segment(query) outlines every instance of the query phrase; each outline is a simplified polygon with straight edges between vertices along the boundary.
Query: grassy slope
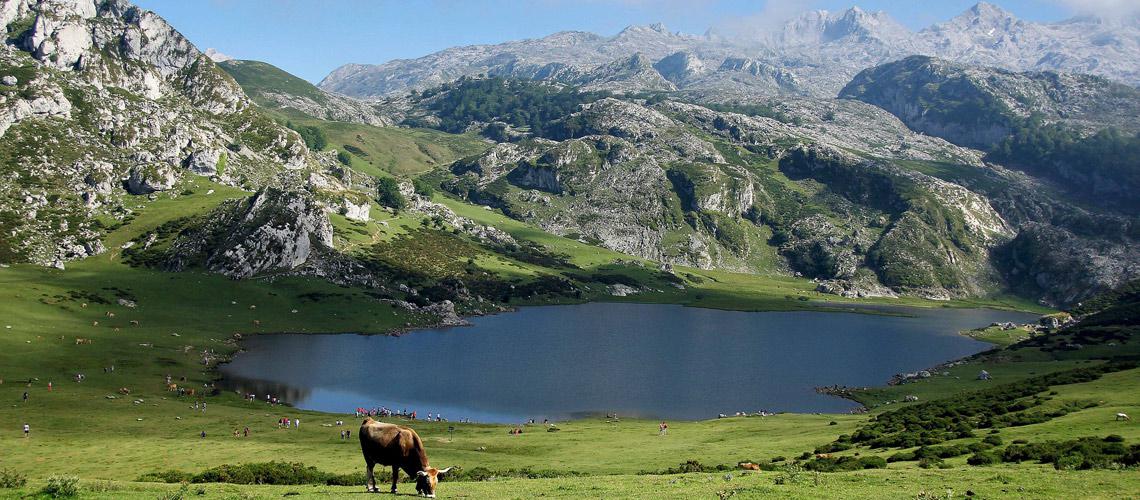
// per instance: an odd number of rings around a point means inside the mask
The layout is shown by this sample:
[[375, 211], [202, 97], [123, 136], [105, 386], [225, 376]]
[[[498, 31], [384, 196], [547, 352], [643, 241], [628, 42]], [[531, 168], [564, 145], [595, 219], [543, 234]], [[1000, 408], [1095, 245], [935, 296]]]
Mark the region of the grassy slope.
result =
[[298, 125], [320, 127], [329, 139], [327, 148], [346, 152], [346, 144], [364, 153], [351, 155], [352, 168], [371, 175], [407, 175], [420, 173], [486, 149], [487, 145], [475, 136], [449, 134], [433, 130], [376, 127], [358, 123], [334, 122], [317, 119], [292, 108], [278, 108], [276, 103], [261, 96], [264, 92], [283, 93], [307, 98], [319, 103], [327, 102], [326, 94], [310, 83], [267, 63], [256, 61], [229, 61], [220, 64], [267, 113], [281, 121], [289, 120]]
[[311, 99], [316, 102], [323, 103], [327, 100], [325, 93], [309, 82], [297, 77], [270, 64], [258, 61], [248, 60], [232, 60], [218, 63], [221, 68], [233, 77], [242, 88], [250, 95], [257, 99], [259, 104], [264, 105], [272, 101], [258, 98], [263, 91], [286, 93]]

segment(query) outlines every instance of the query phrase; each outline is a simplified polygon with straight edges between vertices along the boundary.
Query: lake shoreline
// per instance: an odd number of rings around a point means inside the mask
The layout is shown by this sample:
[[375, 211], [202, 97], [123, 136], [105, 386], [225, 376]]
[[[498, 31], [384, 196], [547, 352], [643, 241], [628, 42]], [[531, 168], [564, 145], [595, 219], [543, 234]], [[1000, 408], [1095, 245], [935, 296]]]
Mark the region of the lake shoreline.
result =
[[[925, 308], [919, 309], [902, 306], [883, 306], [876, 304], [870, 304], [853, 307], [849, 304], [843, 304], [843, 308], [829, 307], [819, 307], [809, 311], [770, 311], [764, 312], [784, 316], [784, 321], [800, 322], [787, 319], [787, 315], [794, 315], [802, 313], [815, 313], [820, 312], [845, 313], [850, 314], [851, 318], [843, 319], [842, 316], [828, 321], [833, 324], [844, 324], [851, 321], [862, 324], [878, 324], [878, 320], [866, 319], [877, 317], [889, 318], [894, 317], [904, 320], [932, 314], [931, 320], [940, 317], [945, 318], [958, 316], [951, 311], [947, 311], [941, 308]], [[772, 400], [766, 397], [762, 397], [753, 403], [741, 405], [736, 404], [716, 406], [708, 406], [709, 410], [703, 413], [708, 416], [688, 416], [684, 417], [672, 416], [670, 420], [687, 420], [697, 421], [715, 417], [719, 413], [735, 414], [741, 407], [749, 409], [744, 413], [752, 414], [753, 410], [772, 409], [767, 413], [818, 413], [841, 414], [861, 411], [858, 407], [841, 410], [836, 409], [830, 410], [822, 409], [830, 405], [826, 405], [820, 409], [802, 410], [790, 409], [785, 405]], [[227, 390], [235, 388], [235, 377], [250, 382], [249, 377], [253, 375], [255, 379], [259, 379], [263, 382], [280, 382], [271, 376], [262, 376], [258, 373], [249, 373], [238, 376], [233, 370], [227, 370], [227, 366], [233, 363], [238, 354], [247, 354], [256, 350], [246, 342], [251, 336], [239, 340], [239, 350], [234, 354], [212, 368], [215, 375], [214, 380], [219, 385], [228, 385]], [[730, 312], [739, 313], [736, 320], [754, 321], [755, 316], [751, 316], [752, 312], [746, 311], [725, 311], [707, 308], [692, 308], [683, 304], [633, 303], [629, 301], [605, 301], [601, 302], [592, 302], [570, 305], [568, 307], [581, 306], [601, 306], [604, 311], [606, 307], [641, 306], [652, 308], [655, 306], [667, 306], [676, 309], [670, 314], [679, 314], [686, 317], [692, 314], [679, 312], [681, 311], [695, 309], [709, 312]], [[416, 336], [408, 336], [408, 338], [419, 337], [419, 332], [429, 332], [433, 331], [437, 333], [446, 332], [457, 326], [465, 326], [479, 328], [479, 325], [465, 325], [443, 324], [434, 327], [420, 324], [415, 327], [395, 329], [385, 334], [350, 332], [353, 337], [369, 338], [374, 337], [403, 337], [405, 333], [417, 332]], [[293, 332], [283, 331], [270, 333], [258, 333], [256, 337], [265, 338], [286, 335], [305, 337], [319, 336], [323, 337], [332, 335], [337, 332]], [[841, 394], [817, 390], [825, 384], [816, 384], [807, 388], [808, 391], [825, 395], [829, 398], [836, 398], [859, 405], [859, 401]], [[518, 315], [520, 312], [542, 307], [555, 308], [557, 306], [544, 306], [529, 305], [516, 307], [511, 309], [478, 316], [466, 316], [469, 318], [499, 316], [501, 312], [513, 312]], [[291, 404], [302, 404], [297, 408], [305, 408], [334, 413], [339, 413], [326, 405], [323, 409], [320, 405], [303, 404], [296, 401], [290, 401]], [[887, 375], [872, 381], [868, 380], [861, 383], [861, 385], [880, 387], [890, 379]], [[814, 348], [801, 349], [800, 355], [811, 355], [815, 353]], [[910, 320], [908, 329], [926, 330]], [[338, 341], [321, 341], [312, 345], [336, 345]], [[961, 355], [949, 359], [943, 358], [942, 364], [962, 359]], [[720, 316], [715, 314], [712, 315], [697, 313], [697, 317], [715, 318]], [[600, 414], [604, 412], [603, 407], [599, 406], [589, 412]], [[446, 405], [433, 403], [418, 405], [423, 407], [444, 406]], [[989, 319], [984, 322], [967, 323], [972, 326], [981, 326], [988, 323]], [[530, 320], [537, 317], [545, 317], [548, 313], [536, 314], [532, 313]], [[511, 419], [499, 419], [489, 420], [477, 420], [484, 422], [509, 421]], [[953, 338], [966, 338], [957, 334], [960, 330], [954, 330]], [[843, 381], [851, 379], [838, 377], [827, 380]], [[945, 339], [944, 333], [949, 334], [948, 332], [931, 333]], [[359, 401], [371, 401], [370, 397], [360, 396]], [[894, 357], [900, 362], [905, 363], [905, 357]], [[354, 342], [350, 345], [365, 345], [365, 342]], [[687, 336], [700, 332], [690, 332], [683, 330]], [[861, 336], [853, 336], [850, 341], [854, 342]], [[803, 328], [809, 327], [812, 323], [803, 323]], [[452, 343], [456, 337], [452, 337], [452, 341], [446, 341], [440, 340], [440, 342]], [[541, 415], [538, 411], [533, 413], [541, 420]], [[637, 317], [639, 312], [625, 315]], [[841, 331], [830, 335], [844, 335]], [[991, 310], [991, 312], [1007, 312], [998, 310]], [[443, 400], [451, 404], [455, 402], [450, 400]], [[574, 318], [568, 322], [575, 322], [578, 318]], [[720, 331], [712, 335], [720, 336]], [[771, 350], [770, 346], [761, 350]], [[827, 387], [835, 385], [828, 382]], [[984, 309], [975, 309], [975, 311], [984, 311]], [[970, 319], [963, 319], [958, 321], [968, 321]], [[729, 408], [735, 411], [724, 411]], [[456, 413], [448, 411], [452, 416]], [[360, 406], [359, 404], [345, 407]], [[496, 324], [503, 324], [503, 322], [496, 322]], [[483, 411], [497, 411], [488, 409]], [[725, 331], [726, 336], [731, 334]], [[928, 351], [927, 358], [931, 356]], [[421, 339], [416, 342], [426, 341]], [[710, 335], [706, 332], [702, 335]], [[650, 411], [647, 415], [653, 415]], [[768, 322], [770, 318], [763, 321]], [[478, 351], [479, 347], [473, 350]], [[888, 353], [883, 356], [890, 356]]]

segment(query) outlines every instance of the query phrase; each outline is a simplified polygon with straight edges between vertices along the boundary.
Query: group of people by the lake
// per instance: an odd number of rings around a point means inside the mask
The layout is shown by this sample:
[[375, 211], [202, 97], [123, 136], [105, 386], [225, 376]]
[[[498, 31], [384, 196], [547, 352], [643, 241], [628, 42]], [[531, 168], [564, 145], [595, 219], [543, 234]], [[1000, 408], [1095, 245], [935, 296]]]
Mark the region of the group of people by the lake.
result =
[[282, 428], [290, 428], [299, 429], [300, 422], [300, 418], [295, 418], [283, 417], [278, 420], [278, 426]]
[[[354, 410], [355, 417], [397, 417], [412, 420], [419, 420], [419, 413], [415, 410], [408, 411], [406, 408], [399, 411], [382, 406], [369, 409], [363, 407], [359, 407]], [[426, 421], [447, 422], [448, 420], [442, 416], [442, 413], [427, 412]], [[469, 419], [461, 419], [460, 422], [469, 422]]]

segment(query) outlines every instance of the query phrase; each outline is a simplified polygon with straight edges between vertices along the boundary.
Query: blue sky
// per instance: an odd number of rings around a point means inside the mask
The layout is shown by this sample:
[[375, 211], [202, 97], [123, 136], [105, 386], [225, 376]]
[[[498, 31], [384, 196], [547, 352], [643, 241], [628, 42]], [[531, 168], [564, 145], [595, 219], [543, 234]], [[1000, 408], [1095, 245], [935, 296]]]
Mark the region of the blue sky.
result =
[[[379, 63], [398, 58], [413, 58], [452, 46], [541, 37], [559, 30], [583, 30], [611, 36], [627, 25], [663, 22], [670, 30], [701, 34], [711, 26], [728, 26], [734, 23], [772, 20], [810, 9], [842, 10], [856, 4], [866, 10], [884, 10], [909, 28], [918, 29], [961, 13], [977, 0], [532, 0], [528, 1], [398, 0], [135, 0], [136, 4], [159, 13], [203, 50], [210, 47], [237, 58], [267, 61], [314, 83], [343, 63]], [[1108, 8], [1140, 2], [1136, 0], [990, 0], [1022, 18], [1039, 21], [1054, 21], [1066, 18], [1083, 7]]]

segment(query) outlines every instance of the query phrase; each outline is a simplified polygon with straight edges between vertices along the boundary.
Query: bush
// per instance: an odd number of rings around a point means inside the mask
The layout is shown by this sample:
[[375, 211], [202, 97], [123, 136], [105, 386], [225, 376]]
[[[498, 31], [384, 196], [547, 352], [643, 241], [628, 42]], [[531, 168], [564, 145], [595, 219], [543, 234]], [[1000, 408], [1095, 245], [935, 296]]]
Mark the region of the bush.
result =
[[944, 468], [946, 464], [941, 458], [933, 457], [924, 457], [919, 460], [918, 466], [925, 469], [938, 468]]
[[206, 470], [192, 478], [192, 482], [198, 483], [268, 484], [279, 485], [319, 484], [326, 483], [332, 475], [301, 463], [269, 462], [234, 465], [226, 464]]
[[919, 459], [916, 457], [914, 452], [899, 452], [894, 454], [887, 458], [887, 462], [913, 461]]
[[787, 457], [781, 456], [776, 456], [770, 459], [771, 463], [781, 462], [785, 461]]
[[1140, 445], [1125, 446], [1121, 441], [1109, 441], [1109, 438], [1100, 439], [1092, 437], [1085, 437], [1074, 440], [1059, 442], [1055, 441], [1027, 444], [1014, 444], [1006, 448], [1001, 456], [1002, 461], [1017, 463], [1024, 461], [1034, 461], [1052, 464], [1057, 469], [1098, 469], [1122, 466], [1132, 466], [1140, 464]]
[[426, 198], [431, 198], [435, 191], [435, 186], [430, 182], [422, 178], [418, 177], [412, 180], [415, 193]]
[[395, 179], [388, 177], [376, 178], [377, 201], [380, 205], [391, 208], [398, 211], [407, 207], [407, 201], [400, 191], [398, 183]]
[[347, 152], [343, 151], [338, 151], [336, 157], [338, 161], [344, 165], [349, 166], [351, 165], [351, 157]]
[[1124, 442], [1124, 438], [1122, 436], [1113, 434], [1105, 437], [1104, 441], [1108, 443], [1120, 443]]
[[989, 435], [981, 441], [984, 443], [989, 444], [995, 446], [1000, 446], [1003, 444], [1003, 440], [999, 436], [995, 435]]
[[190, 482], [193, 476], [190, 474], [184, 472], [173, 470], [168, 470], [166, 471], [162, 471], [152, 472], [144, 474], [136, 480], [140, 482], [151, 482], [174, 483]]
[[78, 488], [79, 478], [74, 476], [52, 476], [48, 478], [47, 483], [41, 490], [41, 494], [54, 498], [59, 498], [74, 497], [78, 495]]
[[4, 468], [6, 469], [0, 469], [0, 488], [19, 488], [25, 486], [27, 483], [27, 479], [25, 475], [15, 470]]
[[1000, 457], [995, 454], [986, 452], [977, 453], [968, 458], [966, 462], [970, 465], [975, 466], [991, 465], [999, 463], [1001, 461]]
[[[365, 472], [355, 472], [357, 473], [331, 475], [326, 479], [325, 484], [331, 486], [359, 486], [365, 484], [367, 480]], [[379, 474], [377, 474], [377, 481], [380, 482]], [[390, 481], [390, 474], [388, 477], [387, 481]], [[377, 471], [382, 473], [384, 471]]]
[[852, 471], [864, 469], [869, 469], [886, 468], [887, 464], [886, 460], [877, 456], [859, 457], [845, 456], [837, 458], [818, 458], [805, 463], [804, 467], [809, 470], [820, 472], [837, 472]]

